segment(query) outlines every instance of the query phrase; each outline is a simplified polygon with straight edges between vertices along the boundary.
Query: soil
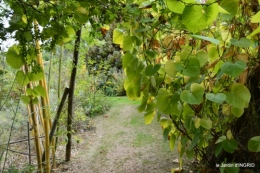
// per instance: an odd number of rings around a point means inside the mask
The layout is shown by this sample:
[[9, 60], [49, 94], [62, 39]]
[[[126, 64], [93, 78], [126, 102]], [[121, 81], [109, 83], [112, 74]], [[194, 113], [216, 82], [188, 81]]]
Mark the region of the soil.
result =
[[[172, 151], [170, 150], [168, 141], [164, 141], [161, 128], [158, 122], [154, 119], [153, 123], [149, 125], [145, 125], [143, 115], [136, 110], [137, 104], [135, 103], [130, 104], [128, 103], [116, 103], [112, 107], [105, 115], [96, 117], [92, 120], [95, 127], [90, 130], [85, 131], [81, 128], [81, 133], [77, 135], [73, 142], [73, 147], [71, 161], [66, 163], [61, 163], [52, 171], [58, 173], [62, 172], [79, 173], [140, 173], [164, 173], [171, 172], [173, 168], [177, 168], [179, 167], [177, 151]], [[63, 156], [65, 152], [64, 153], [65, 146], [59, 146], [57, 156]], [[187, 173], [191, 171], [183, 171]]]

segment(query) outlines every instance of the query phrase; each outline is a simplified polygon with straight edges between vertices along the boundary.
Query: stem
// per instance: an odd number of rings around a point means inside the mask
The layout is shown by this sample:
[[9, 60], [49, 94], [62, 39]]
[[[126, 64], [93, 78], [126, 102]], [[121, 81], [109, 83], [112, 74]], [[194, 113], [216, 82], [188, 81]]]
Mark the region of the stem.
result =
[[70, 84], [70, 89], [68, 99], [68, 111], [67, 128], [67, 135], [68, 141], [66, 147], [66, 155], [65, 159], [66, 161], [70, 161], [71, 156], [72, 134], [72, 127], [73, 109], [73, 101], [74, 93], [75, 83], [77, 68], [78, 61], [79, 55], [79, 51], [81, 35], [81, 28], [77, 31], [76, 35], [77, 39], [76, 37], [74, 48], [73, 63], [73, 68], [71, 73]]

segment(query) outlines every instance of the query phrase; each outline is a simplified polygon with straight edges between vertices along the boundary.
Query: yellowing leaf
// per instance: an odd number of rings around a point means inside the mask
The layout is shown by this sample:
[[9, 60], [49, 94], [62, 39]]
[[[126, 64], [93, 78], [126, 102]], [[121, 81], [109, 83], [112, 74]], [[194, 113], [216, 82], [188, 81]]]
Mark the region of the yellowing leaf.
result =
[[148, 112], [144, 114], [145, 124], [150, 124], [153, 120], [155, 115], [155, 111], [152, 111]]
[[254, 23], [260, 23], [260, 12], [258, 12], [251, 18], [251, 22]]
[[229, 141], [232, 137], [233, 139], [233, 136], [231, 130], [228, 130], [226, 134], [226, 135]]
[[123, 31], [117, 28], [115, 30], [114, 28], [113, 35], [113, 43], [116, 44], [123, 45], [124, 38], [124, 34]]
[[200, 120], [200, 125], [204, 128], [208, 130], [210, 130], [212, 127], [212, 121], [210, 119], [206, 119], [202, 118]]

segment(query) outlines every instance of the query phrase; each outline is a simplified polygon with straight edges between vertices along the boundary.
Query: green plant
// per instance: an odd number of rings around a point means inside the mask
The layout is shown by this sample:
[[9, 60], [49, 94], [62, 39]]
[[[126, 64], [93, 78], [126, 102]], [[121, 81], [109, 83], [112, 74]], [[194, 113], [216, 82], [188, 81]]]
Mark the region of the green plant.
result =
[[[184, 0], [180, 1], [174, 0], [154, 1], [139, 3], [139, 7], [126, 9], [129, 13], [138, 14], [130, 19], [127, 24], [115, 29], [113, 33], [113, 42], [120, 45], [124, 52], [122, 59], [123, 67], [127, 77], [124, 84], [128, 98], [134, 99], [142, 98], [142, 102], [138, 108], [139, 112], [144, 112], [145, 123], [150, 124], [156, 116], [162, 127], [164, 138], [168, 139], [172, 150], [177, 142], [181, 162], [184, 155], [191, 159], [196, 158], [203, 164], [207, 165], [207, 170], [218, 171], [215, 165], [216, 163], [247, 162], [254, 162], [256, 166], [250, 169], [258, 170], [260, 166], [256, 156], [259, 149], [259, 118], [258, 114], [259, 94], [259, 78], [255, 78], [259, 73], [259, 49], [256, 49], [259, 42], [258, 34], [260, 30], [253, 23], [260, 23], [259, 14], [257, 10], [258, 1], [248, 1], [228, 0], [216, 1], [212, 0], [204, 1]], [[250, 155], [248, 150], [255, 152], [254, 156]], [[228, 172], [224, 167], [219, 170]], [[238, 172], [238, 167], [233, 171]]]

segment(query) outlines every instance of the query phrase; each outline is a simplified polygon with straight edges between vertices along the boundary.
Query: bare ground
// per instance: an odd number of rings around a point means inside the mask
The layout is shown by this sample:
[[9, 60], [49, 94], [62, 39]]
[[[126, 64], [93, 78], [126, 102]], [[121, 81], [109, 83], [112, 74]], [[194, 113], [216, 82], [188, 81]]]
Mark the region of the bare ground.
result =
[[[174, 151], [170, 151], [167, 141], [163, 141], [162, 131], [160, 125], [155, 121], [150, 125], [144, 125], [143, 115], [137, 112], [136, 105], [123, 104], [119, 104], [113, 106], [105, 115], [94, 118], [93, 121], [95, 128], [94, 130], [84, 132], [78, 135], [79, 144], [74, 140], [71, 162], [60, 164], [53, 172], [88, 173], [164, 173], [171, 172], [172, 168], [178, 168], [178, 154]], [[56, 155], [64, 155], [64, 146], [57, 149], [62, 153]]]

